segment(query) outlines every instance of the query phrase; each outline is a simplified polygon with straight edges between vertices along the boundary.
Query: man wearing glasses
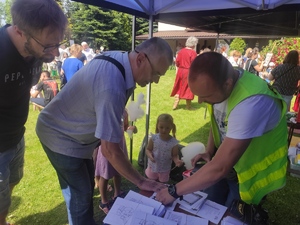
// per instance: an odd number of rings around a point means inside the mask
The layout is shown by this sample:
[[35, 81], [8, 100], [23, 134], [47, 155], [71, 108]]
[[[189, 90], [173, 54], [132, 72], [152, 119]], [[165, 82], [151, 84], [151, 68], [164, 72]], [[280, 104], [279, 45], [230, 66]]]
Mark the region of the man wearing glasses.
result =
[[11, 12], [13, 24], [0, 28], [0, 60], [1, 64], [0, 69], [0, 168], [0, 225], [7, 225], [6, 219], [11, 201], [11, 193], [14, 187], [21, 179], [23, 175], [24, 153], [25, 146], [23, 137], [25, 130], [24, 125], [27, 119], [29, 106], [30, 90], [33, 85], [37, 83], [42, 69], [42, 62], [51, 62], [58, 53], [58, 48], [63, 38], [64, 32], [67, 25], [67, 20], [61, 9], [54, 0], [15, 0], [11, 8]]
[[92, 155], [95, 148], [101, 139], [102, 153], [120, 174], [143, 190], [156, 191], [164, 187], [161, 183], [147, 179], [134, 169], [118, 145], [123, 137], [122, 124], [121, 120], [127, 100], [132, 93], [137, 84], [143, 87], [152, 82], [158, 83], [160, 76], [164, 75], [171, 64], [173, 59], [173, 53], [167, 42], [160, 38], [151, 38], [136, 47], [135, 51], [125, 53], [116, 51], [105, 52], [104, 56], [114, 60], [113, 62], [96, 57], [74, 74], [72, 78], [56, 97], [40, 112], [36, 128], [37, 134], [48, 157], [57, 172], [60, 184], [68, 209], [69, 224], [86, 225], [95, 225], [93, 214], [93, 207], [94, 173]]

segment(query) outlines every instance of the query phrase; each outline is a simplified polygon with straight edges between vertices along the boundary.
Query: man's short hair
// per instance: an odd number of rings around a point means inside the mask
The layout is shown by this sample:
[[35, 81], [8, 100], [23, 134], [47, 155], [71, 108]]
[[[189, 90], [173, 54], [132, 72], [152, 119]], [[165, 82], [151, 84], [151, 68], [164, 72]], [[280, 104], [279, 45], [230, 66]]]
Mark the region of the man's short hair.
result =
[[169, 63], [171, 65], [173, 61], [173, 52], [171, 48], [167, 42], [163, 39], [158, 37], [154, 37], [149, 39], [148, 39], [143, 42], [137, 46], [136, 45], [136, 50], [139, 51], [145, 52], [149, 57], [158, 56], [165, 56]]
[[221, 88], [228, 78], [233, 76], [233, 72], [234, 70], [231, 64], [222, 54], [215, 52], [207, 52], [199, 55], [195, 58], [191, 65], [189, 75], [189, 80], [193, 82], [194, 81], [199, 77], [197, 76], [206, 75], [212, 78], [216, 84]]
[[37, 31], [41, 31], [48, 26], [52, 31], [59, 31], [62, 35], [65, 31], [68, 23], [67, 19], [59, 5], [53, 0], [15, 0], [12, 5], [11, 10], [12, 19], [13, 25], [17, 25], [19, 29], [27, 33], [32, 34]]

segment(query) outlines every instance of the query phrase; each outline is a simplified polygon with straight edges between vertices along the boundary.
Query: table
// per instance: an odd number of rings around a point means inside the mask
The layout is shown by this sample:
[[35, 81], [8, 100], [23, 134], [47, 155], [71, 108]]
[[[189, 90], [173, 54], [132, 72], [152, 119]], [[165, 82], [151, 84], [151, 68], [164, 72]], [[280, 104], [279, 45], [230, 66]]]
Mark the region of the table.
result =
[[292, 123], [294, 122], [287, 121], [287, 124], [289, 128], [288, 135], [288, 146], [289, 148], [290, 144], [294, 131], [294, 129], [300, 129], [300, 123], [296, 122], [298, 123]]
[[[195, 216], [195, 215], [188, 212], [179, 208], [179, 204], [177, 204], [174, 210], [174, 211], [183, 213], [189, 215]], [[144, 196], [148, 197], [152, 196], [153, 192], [151, 191], [140, 190], [140, 194], [144, 195]], [[223, 218], [229, 215], [229, 214], [228, 210], [227, 210], [223, 217]], [[216, 225], [216, 224], [209, 221], [209, 225]], [[221, 224], [221, 220], [220, 223], [218, 224]]]

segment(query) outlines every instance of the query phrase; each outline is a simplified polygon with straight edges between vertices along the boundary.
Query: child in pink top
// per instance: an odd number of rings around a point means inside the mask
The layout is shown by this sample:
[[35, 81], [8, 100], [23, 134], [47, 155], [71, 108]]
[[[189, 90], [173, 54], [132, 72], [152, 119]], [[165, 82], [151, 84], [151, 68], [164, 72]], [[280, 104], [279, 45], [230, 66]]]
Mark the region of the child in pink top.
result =
[[[177, 167], [183, 166], [183, 161], [179, 160], [178, 149], [178, 141], [175, 137], [176, 129], [176, 125], [174, 124], [172, 116], [168, 114], [162, 114], [157, 118], [156, 129], [156, 134], [153, 134], [149, 140], [148, 145], [146, 151], [148, 158], [148, 166], [145, 172], [146, 176], [150, 179], [157, 180], [164, 183], [169, 181], [169, 176], [171, 169], [172, 159]], [[171, 130], [173, 136], [170, 135]]]

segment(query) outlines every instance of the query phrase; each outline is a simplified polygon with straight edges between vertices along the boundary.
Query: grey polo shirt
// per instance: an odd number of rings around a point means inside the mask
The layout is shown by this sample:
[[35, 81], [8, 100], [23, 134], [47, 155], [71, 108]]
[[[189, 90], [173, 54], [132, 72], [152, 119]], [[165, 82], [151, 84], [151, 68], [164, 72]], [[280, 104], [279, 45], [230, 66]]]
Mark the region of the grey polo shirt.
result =
[[81, 158], [90, 158], [96, 145], [100, 139], [115, 143], [119, 143], [123, 136], [121, 120], [127, 99], [128, 91], [132, 92], [135, 86], [128, 56], [128, 53], [114, 52], [108, 52], [105, 54], [118, 60], [123, 66], [125, 70], [125, 80], [117, 67], [113, 64], [107, 61], [99, 59], [94, 59], [74, 74], [72, 78], [53, 100], [41, 112], [38, 119], [36, 129], [37, 134], [41, 142], [53, 151], [65, 155]]

